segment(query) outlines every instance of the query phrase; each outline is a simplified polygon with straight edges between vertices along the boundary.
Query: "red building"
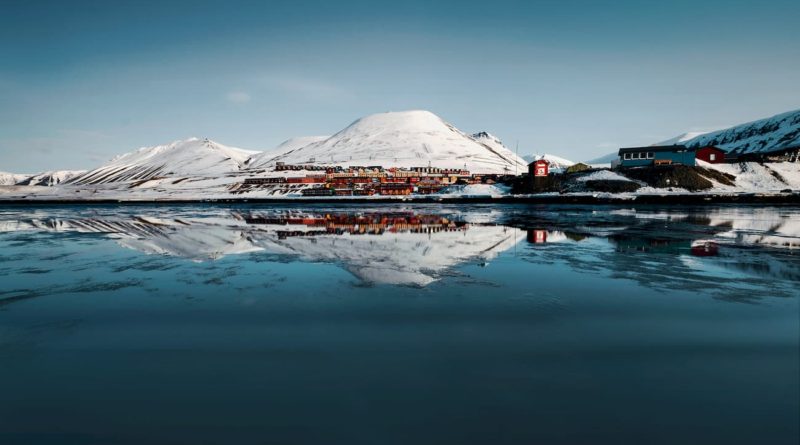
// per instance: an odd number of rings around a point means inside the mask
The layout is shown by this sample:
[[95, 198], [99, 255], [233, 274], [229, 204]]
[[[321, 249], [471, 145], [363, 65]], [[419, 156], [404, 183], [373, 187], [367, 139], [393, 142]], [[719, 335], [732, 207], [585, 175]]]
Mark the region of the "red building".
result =
[[699, 159], [709, 163], [725, 163], [726, 152], [714, 146], [706, 146], [696, 150], [696, 159]]
[[528, 166], [530, 175], [536, 177], [544, 177], [548, 176], [549, 172], [549, 161], [542, 159], [531, 162]]

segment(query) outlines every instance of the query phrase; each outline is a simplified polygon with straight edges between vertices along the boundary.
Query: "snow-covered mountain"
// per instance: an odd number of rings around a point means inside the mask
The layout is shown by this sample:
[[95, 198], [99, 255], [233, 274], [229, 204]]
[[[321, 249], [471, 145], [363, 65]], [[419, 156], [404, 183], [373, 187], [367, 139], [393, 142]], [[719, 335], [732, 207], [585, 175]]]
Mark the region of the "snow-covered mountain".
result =
[[709, 133], [705, 131], [690, 131], [666, 140], [652, 144], [652, 146], [664, 146], [682, 144], [690, 140], [700, 136]]
[[60, 170], [58, 171], [50, 171], [28, 176], [24, 179], [15, 183], [18, 185], [46, 186], [54, 186], [65, 182], [86, 172], [86, 170]]
[[[767, 118], [711, 132], [688, 132], [661, 142], [657, 142], [651, 145], [665, 145], [682, 144], [692, 148], [697, 148], [712, 145], [729, 152], [738, 154], [757, 153], [765, 153], [800, 147], [800, 109]], [[608, 163], [618, 158], [618, 152], [616, 151], [586, 162], [590, 164], [601, 164]]]
[[32, 175], [24, 174], [19, 174], [4, 172], [0, 172], [0, 185], [14, 185], [29, 178]]
[[206, 139], [191, 138], [186, 140], [176, 141], [169, 144], [142, 148], [136, 151], [124, 154], [113, 159], [107, 164], [70, 179], [67, 183], [87, 185], [151, 179], [160, 177], [177, 176], [220, 176], [239, 171], [250, 157], [258, 152], [229, 147]]
[[546, 154], [533, 154], [524, 156], [525, 161], [529, 163], [538, 160], [542, 159], [546, 160], [550, 163], [549, 168], [550, 171], [558, 172], [563, 170], [575, 164], [575, 162], [569, 160], [552, 154], [544, 153]]
[[288, 139], [280, 144], [272, 150], [267, 151], [255, 154], [250, 157], [246, 163], [249, 168], [260, 168], [272, 165], [269, 161], [276, 157], [293, 151], [306, 146], [312, 143], [323, 141], [329, 138], [331, 136], [302, 136]]
[[800, 109], [780, 114], [767, 118], [700, 135], [684, 141], [684, 145], [691, 147], [701, 147], [711, 145], [717, 146], [729, 152], [738, 154], [759, 153], [765, 153], [800, 147]]
[[590, 165], [600, 165], [609, 164], [614, 161], [618, 159], [618, 151], [614, 151], [616, 152], [609, 153], [593, 159], [583, 162]]
[[270, 160], [269, 164], [279, 161], [292, 164], [377, 165], [404, 167], [425, 166], [429, 165], [445, 168], [465, 168], [471, 171], [485, 173], [503, 173], [525, 168], [526, 163], [498, 141], [489, 141], [467, 135], [429, 111], [416, 110], [412, 111], [382, 113], [367, 116], [356, 121], [341, 131], [324, 140], [315, 142], [287, 152]]

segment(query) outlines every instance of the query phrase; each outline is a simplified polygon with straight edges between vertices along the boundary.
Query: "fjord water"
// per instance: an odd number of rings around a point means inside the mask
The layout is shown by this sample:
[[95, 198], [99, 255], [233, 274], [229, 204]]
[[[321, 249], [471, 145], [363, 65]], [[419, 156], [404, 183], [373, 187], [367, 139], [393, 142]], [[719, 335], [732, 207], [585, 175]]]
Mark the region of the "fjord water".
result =
[[800, 208], [719, 207], [655, 208], [490, 206], [139, 206], [0, 207], [0, 444], [32, 444], [501, 443], [797, 444], [800, 419], [800, 315]]

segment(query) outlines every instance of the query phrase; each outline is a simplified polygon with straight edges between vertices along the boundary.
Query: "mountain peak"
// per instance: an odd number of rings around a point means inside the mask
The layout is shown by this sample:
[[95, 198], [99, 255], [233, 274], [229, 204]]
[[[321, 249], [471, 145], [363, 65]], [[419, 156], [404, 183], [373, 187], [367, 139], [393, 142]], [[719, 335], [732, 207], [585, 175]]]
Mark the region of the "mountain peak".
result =
[[269, 159], [268, 163], [279, 161], [298, 164], [353, 165], [381, 165], [385, 167], [410, 167], [432, 165], [444, 168], [462, 168], [483, 173], [506, 173], [525, 166], [525, 162], [497, 141], [478, 140], [463, 132], [430, 111], [422, 110], [377, 113], [360, 118], [329, 138], [311, 143]]

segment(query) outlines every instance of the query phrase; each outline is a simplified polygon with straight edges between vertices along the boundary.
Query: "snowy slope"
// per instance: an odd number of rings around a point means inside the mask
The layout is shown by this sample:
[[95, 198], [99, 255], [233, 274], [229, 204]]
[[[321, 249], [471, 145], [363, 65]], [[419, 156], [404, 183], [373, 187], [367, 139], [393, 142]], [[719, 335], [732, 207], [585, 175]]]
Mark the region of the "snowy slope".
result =
[[57, 171], [49, 171], [30, 176], [16, 183], [20, 185], [43, 186], [52, 186], [60, 184], [69, 180], [86, 172], [86, 170], [61, 170]]
[[690, 132], [684, 133], [675, 137], [656, 143], [650, 145], [654, 146], [662, 146], [682, 144], [687, 141], [708, 133], [708, 132], [699, 131]]
[[255, 154], [247, 161], [248, 168], [260, 168], [271, 165], [269, 161], [278, 156], [289, 153], [313, 143], [323, 141], [329, 138], [331, 136], [302, 136], [288, 139], [276, 147], [272, 150], [267, 151]]
[[29, 178], [32, 175], [24, 174], [19, 174], [4, 172], [0, 172], [0, 185], [14, 185]]
[[207, 139], [190, 138], [186, 140], [173, 142], [169, 144], [143, 148], [117, 157], [107, 164], [66, 181], [71, 184], [100, 184], [174, 176], [220, 176], [239, 171], [248, 159], [257, 152], [228, 147]]
[[684, 145], [691, 147], [701, 147], [711, 145], [717, 146], [729, 152], [740, 154], [753, 153], [765, 153], [790, 148], [800, 147], [800, 110], [794, 110], [771, 117], [735, 126], [730, 128], [701, 135], [685, 141]]
[[575, 164], [575, 162], [569, 160], [561, 157], [550, 154], [544, 153], [546, 154], [538, 154], [528, 155], [523, 158], [528, 162], [531, 162], [542, 159], [546, 160], [550, 163], [549, 170], [555, 172], [560, 172], [571, 166]]
[[346, 128], [327, 139], [304, 146], [273, 159], [268, 162], [282, 161], [288, 163], [310, 163], [340, 165], [378, 165], [404, 167], [425, 166], [429, 165], [445, 168], [466, 168], [471, 171], [483, 173], [503, 173], [525, 168], [527, 163], [501, 144], [485, 143], [464, 133], [431, 112], [419, 111], [391, 112], [372, 115], [359, 119]]

